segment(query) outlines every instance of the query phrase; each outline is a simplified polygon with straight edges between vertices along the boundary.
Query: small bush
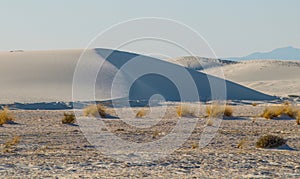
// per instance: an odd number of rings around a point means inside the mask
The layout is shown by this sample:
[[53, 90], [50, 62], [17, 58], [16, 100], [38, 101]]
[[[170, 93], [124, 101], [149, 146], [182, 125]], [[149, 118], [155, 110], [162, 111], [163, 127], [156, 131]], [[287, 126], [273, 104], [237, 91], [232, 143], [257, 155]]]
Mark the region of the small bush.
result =
[[195, 149], [199, 148], [199, 144], [195, 142], [196, 143], [192, 143], [191, 148], [191, 149]]
[[75, 117], [74, 113], [66, 113], [65, 111], [64, 116], [62, 120], [62, 124], [74, 124], [75, 122]]
[[286, 115], [290, 117], [295, 119], [299, 111], [300, 110], [295, 107], [291, 106], [287, 104], [282, 104], [284, 105], [276, 106], [270, 106], [264, 109], [264, 110], [261, 116], [267, 119], [271, 119], [280, 117], [284, 115]]
[[265, 108], [261, 116], [267, 119], [272, 119], [280, 116], [282, 112], [282, 109], [278, 107], [268, 107], [266, 108]]
[[256, 147], [261, 148], [274, 148], [279, 147], [286, 144], [286, 140], [280, 137], [272, 135], [266, 135], [261, 137], [260, 137], [256, 143]]
[[299, 125], [300, 125], [300, 110], [297, 114], [296, 120], [296, 124]]
[[11, 113], [8, 108], [4, 108], [3, 110], [0, 110], [0, 126], [3, 126], [1, 125], [6, 124], [10, 122], [10, 121], [14, 121], [15, 119], [13, 115]]
[[292, 118], [296, 119], [297, 115], [299, 111], [300, 110], [296, 108], [291, 106], [287, 106], [283, 112], [283, 114], [284, 114], [288, 115], [291, 119]]
[[176, 109], [176, 112], [179, 117], [196, 117], [196, 113], [195, 115], [196, 110], [195, 109], [190, 107], [191, 106], [184, 105], [180, 105], [182, 106], [178, 106]]
[[214, 122], [215, 121], [211, 118], [208, 118], [207, 122], [206, 123], [207, 126], [213, 126]]
[[139, 110], [136, 114], [136, 118], [141, 118], [145, 116], [146, 114], [144, 109]]
[[153, 132], [152, 138], [154, 139], [159, 137], [160, 136], [160, 132], [156, 130]]
[[232, 117], [233, 111], [232, 107], [230, 106], [225, 105], [227, 106], [225, 106], [217, 104], [213, 104], [209, 106], [206, 106], [206, 112], [208, 117], [220, 117], [224, 116], [228, 117]]
[[14, 136], [14, 137], [6, 142], [4, 148], [9, 148], [13, 146], [17, 146], [15, 145], [19, 144], [21, 137], [19, 136]]
[[237, 148], [242, 149], [243, 149], [247, 141], [248, 140], [242, 140], [238, 143]]
[[287, 106], [291, 105], [291, 102], [286, 100], [283, 102], [284, 103], [282, 104]]
[[258, 104], [254, 102], [255, 103], [250, 104], [253, 106], [257, 106]]
[[96, 104], [98, 105], [94, 105], [86, 106], [88, 107], [84, 108], [83, 113], [84, 111], [84, 116], [91, 116], [89, 115], [96, 117], [99, 115], [103, 118], [107, 116], [106, 110], [107, 111], [105, 106], [101, 104]]

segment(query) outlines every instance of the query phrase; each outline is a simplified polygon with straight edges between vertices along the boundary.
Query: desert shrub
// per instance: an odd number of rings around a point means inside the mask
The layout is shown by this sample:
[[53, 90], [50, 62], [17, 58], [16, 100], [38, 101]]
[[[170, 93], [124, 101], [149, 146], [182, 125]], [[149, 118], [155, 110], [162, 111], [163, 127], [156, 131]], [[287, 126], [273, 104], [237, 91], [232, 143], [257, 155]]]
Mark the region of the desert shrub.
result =
[[283, 114], [285, 114], [289, 116], [291, 118], [292, 118], [296, 119], [297, 115], [299, 111], [300, 110], [295, 107], [291, 106], [287, 106], [283, 112]]
[[213, 126], [214, 122], [215, 121], [211, 118], [208, 118], [207, 122], [206, 123], [207, 126]]
[[206, 113], [208, 117], [220, 117], [224, 116], [228, 117], [232, 117], [233, 111], [232, 107], [231, 106], [227, 106], [226, 104], [226, 106], [218, 104], [211, 104], [213, 105], [206, 106]]
[[285, 144], [286, 144], [286, 140], [278, 136], [272, 135], [267, 135], [260, 137], [256, 143], [256, 147], [261, 148], [274, 148], [279, 147]]
[[243, 139], [245, 140], [242, 140], [238, 143], [237, 148], [242, 149], [243, 149], [245, 145], [247, 142], [247, 140]]
[[287, 106], [291, 105], [291, 102], [286, 100], [283, 102], [284, 103], [282, 104]]
[[159, 137], [160, 136], [160, 132], [156, 130], [155, 130], [152, 135], [153, 140], [154, 139]]
[[76, 120], [74, 113], [66, 113], [65, 111], [64, 116], [62, 120], [62, 124], [74, 124], [75, 122], [75, 118]]
[[15, 119], [13, 115], [11, 113], [8, 108], [4, 108], [3, 110], [0, 110], [0, 126], [3, 126], [1, 125], [6, 124], [10, 122], [10, 121], [14, 121]]
[[250, 104], [253, 106], [257, 106], [258, 104], [254, 102], [255, 103]]
[[192, 143], [191, 148], [191, 149], [195, 149], [199, 148], [199, 144], [196, 142], [194, 143]]
[[261, 116], [267, 119], [271, 119], [281, 117], [279, 116], [285, 115], [289, 116], [291, 118], [296, 118], [297, 114], [299, 111], [299, 109], [293, 106], [291, 106], [288, 104], [282, 104], [284, 105], [274, 106], [270, 106], [265, 108]]
[[96, 104], [98, 105], [94, 105], [86, 106], [88, 107], [84, 108], [83, 113], [84, 111], [84, 116], [91, 116], [89, 115], [96, 117], [99, 115], [103, 118], [107, 116], [107, 112], [105, 111], [107, 111], [106, 107], [102, 104]]
[[136, 118], [141, 118], [145, 116], [146, 114], [145, 110], [143, 109], [139, 110], [136, 114]]
[[232, 117], [233, 111], [232, 107], [230, 106], [226, 106], [224, 112], [224, 116], [228, 117]]
[[299, 125], [300, 125], [300, 110], [297, 114], [296, 120], [296, 124]]
[[191, 108], [190, 106], [186, 105], [181, 105], [176, 108], [176, 112], [179, 117], [196, 117], [196, 113], [195, 115], [196, 111], [195, 108]]
[[271, 107], [269, 107], [265, 108], [261, 116], [267, 119], [272, 119], [280, 116], [282, 112], [282, 108], [273, 106]]
[[14, 137], [6, 142], [4, 146], [5, 148], [9, 148], [18, 144], [19, 144], [21, 137], [19, 136], [14, 136]]

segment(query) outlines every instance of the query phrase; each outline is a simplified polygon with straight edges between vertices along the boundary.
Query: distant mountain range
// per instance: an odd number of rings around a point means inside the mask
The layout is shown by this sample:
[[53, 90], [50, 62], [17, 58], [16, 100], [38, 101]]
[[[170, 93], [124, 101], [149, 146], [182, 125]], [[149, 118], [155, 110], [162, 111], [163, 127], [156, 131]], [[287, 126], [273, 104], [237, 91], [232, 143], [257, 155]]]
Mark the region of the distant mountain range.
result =
[[269, 52], [256, 52], [251, 54], [247, 56], [241, 57], [237, 57], [227, 58], [225, 59], [232, 60], [242, 60], [261, 59], [267, 59], [286, 60], [300, 60], [300, 49], [289, 46], [290, 47], [278, 48]]

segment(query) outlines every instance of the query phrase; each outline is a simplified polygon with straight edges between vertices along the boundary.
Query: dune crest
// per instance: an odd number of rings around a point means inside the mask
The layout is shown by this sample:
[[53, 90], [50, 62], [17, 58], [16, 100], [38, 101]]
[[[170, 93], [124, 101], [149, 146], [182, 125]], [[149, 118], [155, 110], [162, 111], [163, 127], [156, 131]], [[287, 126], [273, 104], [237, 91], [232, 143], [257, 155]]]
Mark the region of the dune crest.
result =
[[[61, 50], [57, 51], [34, 51], [14, 53], [15, 52], [0, 52], [0, 59], [1, 63], [0, 70], [0, 80], [1, 88], [0, 93], [1, 99], [0, 103], [15, 103], [13, 102], [30, 103], [48, 102], [63, 101], [68, 102], [72, 101], [72, 87], [74, 71], [80, 56], [83, 50]], [[96, 90], [96, 100], [107, 100], [108, 93], [102, 94], [106, 91], [110, 92], [112, 81], [113, 81], [114, 73], [133, 58], [138, 57], [142, 63], [147, 63], [154, 67], [163, 68], [170, 71], [180, 69], [184, 67], [157, 59], [136, 54], [99, 48], [87, 50], [86, 54], [92, 58], [104, 62], [102, 77], [105, 76], [105, 81], [101, 81], [101, 77], [97, 79]], [[166, 100], [175, 101], [181, 100], [179, 94], [171, 80], [169, 80], [160, 75], [150, 74], [136, 80], [130, 90], [128, 95], [130, 100], [147, 100], [154, 94], [158, 93], [165, 97]], [[275, 97], [267, 95], [229, 81], [225, 81], [226, 87], [227, 99], [244, 100], [270, 100], [275, 99]], [[210, 89], [208, 78], [206, 74], [191, 69], [187, 69], [195, 82], [201, 101], [211, 100], [211, 90], [218, 90], [216, 89]], [[135, 72], [126, 71], [127, 76], [123, 76], [123, 84], [125, 84], [129, 78], [130, 74]], [[215, 77], [209, 77], [217, 83], [225, 82], [223, 80]], [[176, 76], [177, 80], [181, 80], [181, 76]], [[120, 89], [124, 88], [121, 84]]]

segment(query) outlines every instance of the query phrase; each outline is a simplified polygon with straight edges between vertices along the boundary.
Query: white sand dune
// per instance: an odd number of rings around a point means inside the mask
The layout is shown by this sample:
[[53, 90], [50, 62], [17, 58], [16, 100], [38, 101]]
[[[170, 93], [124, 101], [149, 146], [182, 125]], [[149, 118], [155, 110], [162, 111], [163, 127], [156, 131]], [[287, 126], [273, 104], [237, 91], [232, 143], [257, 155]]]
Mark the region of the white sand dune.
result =
[[71, 88], [73, 75], [76, 64], [82, 50], [62, 50], [58, 51], [39, 51], [17, 52], [0, 52], [0, 82], [1, 86], [0, 93], [0, 103], [27, 102], [25, 103], [42, 102], [69, 101], [72, 97]]
[[[245, 61], [234, 64], [230, 64], [222, 67], [224, 74], [227, 79], [238, 83], [267, 94], [281, 96], [296, 95], [300, 95], [300, 61], [292, 61], [268, 60], [251, 60], [249, 61]], [[215, 69], [206, 69], [205, 71], [208, 73], [213, 73]]]
[[166, 59], [166, 61], [180, 65], [196, 70], [202, 70], [211, 68], [215, 67], [219, 67], [231, 64], [235, 64], [239, 62], [234, 61], [217, 59], [211, 58], [198, 57], [190, 56], [186, 56], [184, 57], [180, 57], [172, 59]]
[[300, 61], [276, 60], [259, 60], [237, 61], [233, 61], [217, 59], [194, 57], [179, 57], [181, 58], [169, 59], [167, 61], [177, 64], [206, 73], [212, 75], [220, 73], [220, 68], [222, 69], [225, 78], [229, 80], [267, 94], [286, 97], [290, 95], [300, 96]]
[[[74, 71], [82, 50], [63, 50], [59, 51], [2, 52], [0, 54], [0, 82], [1, 86], [0, 95], [0, 103], [26, 102], [29, 103], [63, 101], [72, 101], [72, 87]], [[116, 72], [134, 58], [139, 58], [138, 62], [141, 66], [145, 66], [154, 69], [164, 71], [171, 74], [175, 71], [180, 71], [184, 67], [157, 59], [130, 53], [115, 51], [104, 49], [91, 49], [86, 52], [83, 63], [88, 69], [85, 71], [91, 71], [96, 69], [95, 64], [103, 62], [102, 70], [97, 79], [96, 88], [96, 100], [107, 100], [111, 97], [111, 86]], [[167, 100], [180, 100], [179, 92], [171, 81], [159, 75], [152, 74], [146, 75], [134, 82], [127, 96], [123, 96], [128, 82], [132, 80], [132, 75], [135, 75], [141, 69], [137, 66], [130, 71], [121, 71], [121, 80], [117, 81], [117, 89], [121, 89], [118, 98], [129, 97], [130, 100], [147, 100], [154, 94], [160, 93]], [[264, 94], [226, 80], [227, 94], [227, 99], [248, 100], [268, 100], [275, 98]], [[211, 91], [215, 90], [217, 93], [219, 89], [211, 89], [209, 85], [208, 76], [204, 73], [189, 69], [188, 71], [194, 80], [201, 99], [202, 100], [207, 100], [211, 99]], [[174, 76], [175, 81], [180, 81], [182, 86], [188, 87], [184, 77], [179, 74]], [[89, 85], [90, 81], [88, 76], [79, 85], [84, 86]], [[209, 76], [218, 85], [225, 81], [221, 79]], [[195, 98], [187, 95], [186, 99]], [[81, 100], [91, 100], [89, 98]]]

